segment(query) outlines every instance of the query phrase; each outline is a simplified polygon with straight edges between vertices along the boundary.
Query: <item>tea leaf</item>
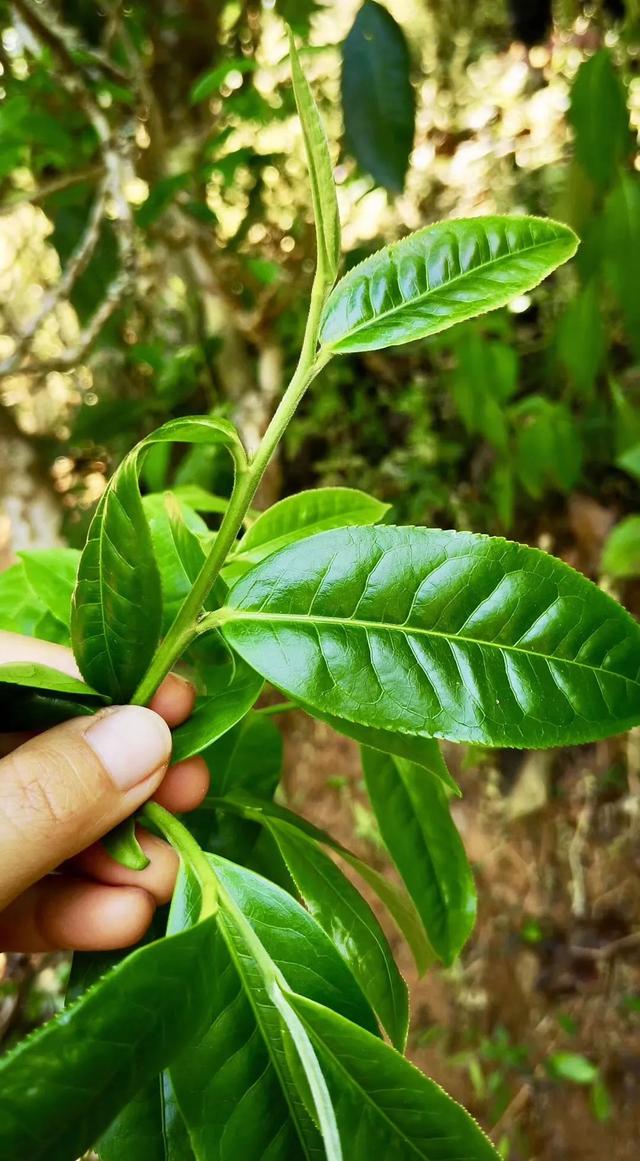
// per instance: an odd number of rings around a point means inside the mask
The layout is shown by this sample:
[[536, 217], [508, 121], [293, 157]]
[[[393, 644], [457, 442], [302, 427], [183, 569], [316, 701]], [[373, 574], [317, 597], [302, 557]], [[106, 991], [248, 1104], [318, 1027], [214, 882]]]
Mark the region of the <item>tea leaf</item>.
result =
[[159, 941], [134, 952], [96, 984], [77, 1003], [28, 1038], [0, 1061], [3, 1113], [0, 1123], [0, 1154], [7, 1157], [27, 1157], [32, 1161], [68, 1161], [87, 1150], [134, 1094], [184, 1048], [203, 1034], [211, 1019], [210, 969], [216, 932], [214, 919], [208, 919], [180, 935]]
[[91, 523], [86, 544], [81, 556], [72, 610], [72, 637], [74, 652], [83, 676], [116, 701], [128, 702], [146, 671], [157, 648], [162, 625], [162, 598], [160, 577], [138, 484], [141, 456], [152, 446], [168, 442], [221, 445], [228, 449], [237, 463], [245, 457], [242, 445], [233, 426], [225, 420], [203, 416], [171, 420], [140, 442], [124, 460], [108, 484]]
[[576, 252], [578, 240], [570, 228], [545, 218], [498, 216], [442, 222], [425, 228], [378, 251], [350, 271], [334, 288], [326, 305], [320, 328], [320, 343], [334, 353], [374, 350], [421, 339], [475, 316], [505, 305], [515, 296], [531, 289]]
[[28, 582], [35, 595], [61, 624], [68, 628], [70, 624], [71, 614], [71, 600], [78, 569], [80, 554], [77, 550], [69, 548], [23, 551], [19, 553]]
[[389, 506], [356, 489], [337, 487], [327, 487], [302, 492], [279, 501], [256, 519], [240, 542], [234, 554], [230, 557], [226, 572], [235, 577], [277, 550], [295, 541], [323, 531], [341, 527], [377, 524], [389, 510]]
[[289, 993], [287, 998], [304, 1025], [316, 1050], [333, 1101], [345, 1157], [358, 1160], [381, 1155], [387, 1161], [406, 1161], [410, 1158], [423, 1158], [427, 1161], [497, 1161], [498, 1153], [466, 1111], [390, 1046], [311, 999]]
[[132, 1100], [121, 1112], [98, 1143], [99, 1161], [197, 1161], [191, 1148], [185, 1124], [177, 1105], [168, 1074], [164, 1072]]
[[473, 878], [459, 834], [451, 818], [448, 800], [440, 782], [412, 763], [364, 749], [363, 764], [368, 792], [383, 840], [422, 919], [431, 946], [446, 965], [450, 965], [459, 953], [473, 928], [476, 914], [476, 893]]
[[369, 905], [336, 865], [309, 836], [296, 834], [292, 829], [280, 826], [273, 820], [270, 827], [298, 890], [309, 911], [330, 937], [345, 960], [395, 1046], [402, 1051], [405, 1045], [408, 1028], [408, 994], [406, 985], [398, 969], [385, 935]]
[[313, 94], [302, 69], [293, 35], [289, 28], [289, 43], [293, 88], [303, 133], [309, 174], [316, 229], [318, 270], [323, 284], [328, 291], [335, 281], [340, 258], [341, 245], [340, 222], [331, 160], [326, 135]]
[[27, 579], [24, 562], [20, 561], [0, 573], [0, 630], [16, 632], [61, 644], [69, 644], [69, 633], [67, 628], [49, 612], [46, 603], [36, 595]]
[[82, 697], [96, 699], [96, 703], [105, 702], [98, 692], [77, 678], [47, 666], [32, 662], [13, 662], [0, 664], [0, 684], [15, 685], [32, 690], [49, 691]]
[[434, 959], [433, 952], [428, 943], [422, 923], [413, 903], [404, 890], [392, 883], [381, 873], [377, 871], [340, 844], [326, 832], [314, 826], [305, 819], [272, 802], [265, 802], [241, 790], [234, 790], [225, 793], [225, 798], [211, 798], [212, 805], [221, 811], [229, 811], [259, 822], [273, 831], [289, 833], [327, 846], [347, 862], [374, 891], [383, 903], [412, 951], [418, 970], [422, 974]]
[[172, 761], [178, 762], [202, 752], [241, 720], [256, 701], [264, 683], [262, 677], [238, 658], [234, 665], [223, 671], [226, 682], [212, 695], [198, 701], [191, 717], [173, 732], [173, 742]]
[[[238, 1157], [268, 1156], [280, 1161], [303, 1155], [319, 1159], [323, 1156], [317, 1133], [298, 1094], [283, 1042], [285, 1032], [270, 989], [275, 975], [281, 974], [290, 986], [325, 1003], [372, 1029], [376, 1026], [367, 1003], [329, 939], [302, 907], [281, 889], [242, 867], [208, 856], [222, 884], [219, 932], [210, 969], [215, 1008], [209, 1031], [175, 1062], [169, 1072], [199, 1161], [221, 1161], [235, 1150]], [[179, 885], [186, 922], [191, 908], [183, 893], [190, 888], [183, 874]], [[181, 904], [179, 896], [171, 911], [175, 913]], [[262, 950], [256, 957], [256, 939]]]
[[278, 689], [320, 711], [371, 727], [489, 745], [532, 748], [582, 743], [633, 727], [640, 721], [640, 628], [615, 601], [565, 564], [534, 548], [472, 534], [386, 526], [330, 531], [285, 548], [255, 567], [231, 589], [222, 630], [229, 644]]
[[413, 144], [415, 121], [415, 100], [410, 78], [410, 61], [408, 48], [402, 29], [383, 6], [370, 0], [365, 0], [345, 41], [343, 50], [342, 95], [347, 146], [364, 170], [369, 172], [379, 184], [396, 193], [402, 192]]

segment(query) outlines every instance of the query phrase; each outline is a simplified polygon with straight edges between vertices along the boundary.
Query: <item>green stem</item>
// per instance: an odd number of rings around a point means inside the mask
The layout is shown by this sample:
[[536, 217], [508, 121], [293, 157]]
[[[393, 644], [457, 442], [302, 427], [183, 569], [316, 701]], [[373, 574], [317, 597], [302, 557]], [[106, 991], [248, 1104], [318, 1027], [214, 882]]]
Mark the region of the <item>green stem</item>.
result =
[[233, 494], [210, 553], [149, 668], [133, 697], [133, 704], [146, 705], [175, 662], [197, 634], [197, 621], [207, 596], [220, 573], [233, 546], [262, 479], [284, 433], [310, 383], [330, 358], [330, 351], [316, 352], [320, 320], [327, 292], [323, 281], [315, 276], [310, 306], [300, 358], [293, 376], [254, 456], [245, 468], [238, 464]]
[[218, 907], [218, 886], [217, 879], [203, 851], [185, 826], [173, 815], [156, 803], [148, 801], [142, 809], [141, 817], [152, 823], [161, 831], [183, 860], [190, 868], [198, 880], [201, 890], [201, 901], [200, 920], [217, 913]]
[[299, 708], [293, 701], [284, 701], [273, 705], [264, 706], [254, 711], [257, 714], [264, 716], [273, 716], [282, 713], [288, 712]]

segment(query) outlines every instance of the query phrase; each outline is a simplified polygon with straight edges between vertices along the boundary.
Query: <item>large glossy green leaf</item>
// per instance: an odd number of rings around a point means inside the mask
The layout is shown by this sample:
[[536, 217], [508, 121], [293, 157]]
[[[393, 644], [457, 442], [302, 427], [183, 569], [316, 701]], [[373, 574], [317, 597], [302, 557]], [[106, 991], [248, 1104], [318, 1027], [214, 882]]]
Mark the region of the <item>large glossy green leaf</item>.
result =
[[213, 743], [244, 718], [257, 699], [264, 683], [262, 677], [239, 658], [235, 664], [221, 670], [221, 687], [198, 701], [191, 717], [173, 733], [173, 761], [178, 762], [200, 753]]
[[314, 826], [305, 819], [274, 803], [262, 801], [243, 790], [236, 789], [226, 793], [224, 798], [210, 800], [220, 811], [240, 814], [243, 818], [252, 819], [269, 829], [272, 833], [293, 835], [327, 847], [341, 857], [373, 890], [384, 905], [412, 951], [418, 970], [422, 974], [433, 961], [435, 957], [426, 937], [423, 925], [413, 903], [406, 892], [339, 843], [328, 833]]
[[62, 1015], [50, 1022], [0, 1061], [0, 1085], [2, 1092], [2, 1117], [0, 1121], [0, 1155], [9, 1158], [27, 1158], [31, 1161], [69, 1161], [88, 1149], [135, 1093], [192, 1041], [202, 1035], [212, 1018], [210, 982], [216, 922], [209, 918], [184, 933], [156, 942], [131, 954]]
[[[281, 889], [245, 869], [211, 856], [211, 863], [223, 887], [218, 937], [211, 967], [211, 985], [215, 1000], [214, 1017], [207, 1035], [173, 1063], [170, 1071], [178, 1102], [187, 1124], [199, 1161], [220, 1161], [233, 1156], [284, 1161], [301, 1156], [322, 1158], [319, 1138], [296, 1089], [284, 1044], [281, 1019], [269, 990], [272, 982], [270, 963], [292, 988], [318, 999], [371, 1029], [376, 1024], [364, 997], [327, 936], [304, 910]], [[176, 909], [182, 905], [187, 922], [192, 908], [188, 899], [181, 903], [179, 897], [171, 910], [177, 923]], [[178, 891], [194, 890], [183, 875]], [[225, 906], [224, 892], [230, 897], [233, 907]], [[264, 951], [256, 954], [256, 939]]]
[[351, 1161], [371, 1161], [372, 1156], [384, 1157], [384, 1161], [410, 1161], [421, 1158], [425, 1161], [498, 1161], [499, 1154], [466, 1111], [390, 1046], [308, 998], [289, 994], [289, 1001], [306, 1028], [315, 1048], [333, 1100], [345, 1158]]
[[337, 487], [328, 487], [305, 491], [281, 500], [259, 516], [239, 543], [226, 571], [231, 576], [241, 575], [249, 567], [289, 544], [322, 531], [340, 527], [377, 524], [389, 510], [389, 506], [356, 489]]
[[413, 143], [415, 119], [415, 99], [410, 77], [410, 57], [404, 34], [387, 9], [373, 0], [365, 0], [346, 39], [343, 49], [342, 99], [347, 145], [363, 169], [371, 173], [379, 184], [396, 193], [402, 191]]
[[44, 604], [54, 618], [68, 629], [71, 616], [71, 598], [77, 575], [80, 553], [71, 548], [22, 551], [19, 555], [22, 561], [28, 583], [38, 599]]
[[318, 272], [324, 287], [327, 291], [334, 283], [340, 258], [341, 243], [339, 215], [331, 161], [326, 135], [314, 97], [303, 71], [291, 30], [289, 30], [289, 42], [293, 88], [297, 107], [302, 127], [309, 174], [316, 230]]
[[269, 1052], [270, 1058], [284, 1091], [306, 1153], [311, 1158], [317, 1153], [317, 1129], [321, 1135], [326, 1161], [343, 1161], [338, 1132], [331, 1100], [312, 1045], [303, 1026], [289, 1005], [286, 996], [288, 985], [280, 967], [270, 955], [256, 930], [255, 892], [251, 893], [250, 915], [245, 914], [246, 902], [244, 908], [224, 887], [220, 893], [219, 925], [228, 950], [241, 978]]
[[215, 856], [208, 856], [220, 881], [245, 916], [269, 955], [280, 969], [290, 987], [301, 994], [317, 999], [320, 992], [325, 998], [319, 1001], [370, 1031], [377, 1033], [375, 1017], [360, 987], [338, 954], [329, 938], [309, 913], [285, 891], [253, 872]]
[[232, 647], [273, 684], [317, 710], [373, 727], [496, 746], [545, 747], [592, 741], [632, 727], [640, 722], [640, 628], [615, 601], [565, 564], [534, 548], [472, 534], [386, 526], [325, 532], [273, 554], [233, 586], [222, 631]]
[[530, 217], [492, 217], [452, 220], [424, 228], [379, 251], [354, 268], [333, 288], [321, 322], [320, 343], [335, 354], [378, 349], [428, 337], [464, 320], [504, 305], [517, 295], [529, 290], [575, 253], [578, 242], [572, 229], [550, 220]]
[[141, 457], [154, 445], [175, 442], [199, 444], [217, 444], [228, 449], [237, 463], [245, 455], [234, 427], [224, 420], [204, 416], [172, 420], [147, 437], [130, 452], [111, 479], [94, 515], [80, 562], [73, 602], [71, 627], [74, 652], [81, 672], [91, 684], [117, 701], [128, 701], [145, 673], [156, 650], [162, 627], [162, 598], [160, 577], [138, 484]]
[[[266, 1043], [260, 1031], [251, 1002], [219, 929], [209, 964], [212, 1019], [206, 1033], [173, 1063], [171, 1077], [179, 1107], [200, 1161], [225, 1161], [229, 1158], [264, 1158], [268, 1161], [286, 1161], [301, 1154], [300, 1140]], [[174, 929], [189, 925], [193, 906], [189, 896], [194, 890], [193, 884], [183, 872], [179, 877], [172, 906], [170, 923]]]
[[396, 1047], [403, 1051], [406, 1041], [409, 1013], [407, 987], [398, 969], [384, 932], [369, 905], [343, 873], [314, 840], [274, 821], [270, 826], [300, 895], [310, 912], [330, 937], [368, 998], [383, 1027]]
[[383, 840], [422, 919], [430, 944], [443, 962], [449, 966], [459, 953], [473, 929], [476, 913], [476, 893], [473, 877], [460, 836], [451, 818], [448, 798], [439, 780], [428, 775], [424, 769], [402, 759], [363, 749], [363, 760], [367, 789]]

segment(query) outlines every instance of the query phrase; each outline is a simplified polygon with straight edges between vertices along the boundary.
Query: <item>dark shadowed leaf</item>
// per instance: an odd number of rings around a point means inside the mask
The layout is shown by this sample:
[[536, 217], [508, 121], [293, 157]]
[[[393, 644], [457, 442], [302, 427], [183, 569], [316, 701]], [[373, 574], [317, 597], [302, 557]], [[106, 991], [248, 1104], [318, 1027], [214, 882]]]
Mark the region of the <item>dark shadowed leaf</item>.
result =
[[476, 892], [472, 874], [461, 839], [451, 817], [448, 798], [440, 781], [430, 776], [424, 769], [404, 760], [364, 749], [363, 763], [370, 800], [385, 844], [421, 917], [431, 946], [445, 964], [450, 965], [462, 949], [473, 928], [476, 914]]
[[216, 921], [208, 919], [179, 935], [152, 944], [131, 954], [62, 1015], [52, 1021], [0, 1060], [0, 1084], [2, 1088], [2, 1118], [0, 1122], [0, 1155], [9, 1158], [28, 1158], [32, 1161], [68, 1161], [86, 1151], [139, 1089], [191, 1042], [201, 1036], [211, 1021], [212, 1003], [210, 981]]
[[352, 151], [362, 168], [373, 176], [377, 183], [396, 193], [402, 192], [413, 143], [415, 122], [415, 100], [410, 78], [410, 57], [404, 34], [387, 9], [372, 0], [365, 0], [343, 46], [342, 97], [347, 147]]

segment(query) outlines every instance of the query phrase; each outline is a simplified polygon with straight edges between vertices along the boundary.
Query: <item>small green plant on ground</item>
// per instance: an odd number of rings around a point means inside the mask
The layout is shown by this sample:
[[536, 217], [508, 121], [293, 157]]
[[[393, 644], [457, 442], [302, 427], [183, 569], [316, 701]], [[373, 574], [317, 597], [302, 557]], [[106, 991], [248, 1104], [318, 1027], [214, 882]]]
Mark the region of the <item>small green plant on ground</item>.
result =
[[[488, 746], [541, 747], [588, 742], [640, 723], [640, 630], [621, 606], [567, 566], [537, 550], [480, 535], [384, 524], [386, 506], [354, 489], [322, 489], [287, 498], [245, 525], [258, 486], [302, 396], [334, 356], [408, 343], [495, 308], [533, 287], [577, 250], [571, 229], [544, 219], [499, 217], [454, 221], [423, 229], [374, 255], [337, 282], [340, 230], [327, 143], [315, 104], [291, 43], [294, 85], [307, 151], [317, 235], [317, 266], [300, 362], [257, 452], [249, 458], [232, 424], [212, 416], [173, 419], [135, 446], [114, 474], [97, 508], [83, 552], [28, 553], [2, 580], [3, 600], [13, 600], [22, 629], [72, 643], [84, 681], [29, 664], [0, 669], [5, 715], [12, 729], [35, 727], [117, 702], [145, 703], [181, 657], [196, 675], [202, 693], [192, 719], [174, 732], [174, 760], [204, 752], [214, 777], [211, 795], [187, 825], [155, 804], [146, 805], [139, 818], [167, 838], [181, 856], [181, 871], [166, 926], [128, 956], [75, 958], [67, 1010], [6, 1056], [0, 1067], [3, 1101], [1, 1155], [68, 1161], [95, 1145], [103, 1161], [326, 1158], [366, 1161], [376, 1149], [387, 1158], [489, 1161], [497, 1152], [466, 1112], [404, 1058], [408, 1021], [408, 993], [378, 920], [332, 856], [347, 864], [379, 895], [411, 947], [419, 969], [456, 959], [476, 918], [474, 882], [448, 807], [457, 790], [440, 753], [437, 738]], [[404, 886], [398, 889], [326, 834], [272, 801], [281, 769], [273, 713], [254, 708], [266, 681], [292, 703], [361, 743], [366, 785], [377, 824]], [[235, 486], [215, 534], [180, 495], [140, 497], [139, 472], [150, 448], [174, 442], [225, 448], [234, 464]], [[132, 821], [106, 840], [113, 856], [134, 869], [144, 864]], [[209, 499], [199, 493], [190, 497], [204, 511]]]

